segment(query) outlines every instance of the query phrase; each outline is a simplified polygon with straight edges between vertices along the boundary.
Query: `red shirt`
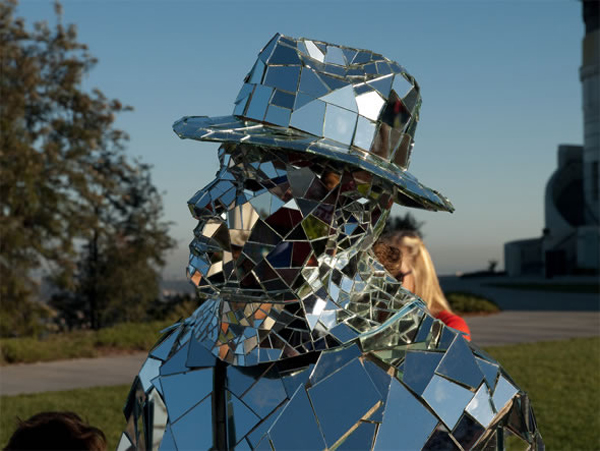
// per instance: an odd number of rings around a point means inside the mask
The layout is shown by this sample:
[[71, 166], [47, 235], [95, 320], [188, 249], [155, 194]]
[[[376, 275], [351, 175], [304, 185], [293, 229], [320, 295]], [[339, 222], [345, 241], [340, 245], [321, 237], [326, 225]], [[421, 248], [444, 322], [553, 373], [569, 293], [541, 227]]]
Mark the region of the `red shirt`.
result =
[[466, 334], [465, 338], [470, 341], [471, 340], [469, 327], [464, 319], [457, 315], [447, 311], [440, 311], [436, 316], [436, 318], [442, 321], [445, 325], [458, 330]]

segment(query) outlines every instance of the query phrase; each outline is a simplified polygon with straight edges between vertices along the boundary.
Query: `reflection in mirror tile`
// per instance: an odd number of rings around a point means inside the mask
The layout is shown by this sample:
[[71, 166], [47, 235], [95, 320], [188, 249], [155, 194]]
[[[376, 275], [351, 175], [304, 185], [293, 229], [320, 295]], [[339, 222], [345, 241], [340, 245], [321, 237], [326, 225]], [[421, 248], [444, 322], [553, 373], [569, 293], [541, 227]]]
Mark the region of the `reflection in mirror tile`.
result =
[[494, 360], [430, 314], [424, 302], [405, 289], [375, 257], [372, 247], [384, 228], [392, 205], [453, 212], [453, 206], [443, 195], [421, 184], [408, 170], [421, 106], [420, 86], [402, 66], [376, 53], [303, 38], [297, 39], [276, 34], [262, 50], [236, 97], [233, 115], [220, 117], [192, 116], [182, 118], [172, 126], [179, 137], [221, 143], [218, 153], [220, 166], [214, 181], [194, 193], [187, 205], [198, 224], [194, 231], [186, 273], [198, 294], [198, 307], [190, 316], [168, 328], [143, 365], [129, 393], [124, 411], [126, 426], [118, 449], [416, 449], [503, 449], [504, 430], [510, 429], [533, 449], [544, 449], [528, 399]]
[[377, 423], [367, 422], [360, 422], [356, 428], [346, 437], [336, 449], [343, 450], [365, 450], [372, 449], [374, 440], [378, 425]]
[[[173, 421], [178, 418], [193, 405], [206, 396], [210, 394], [212, 382], [212, 372], [209, 370], [197, 370], [188, 373], [161, 377], [161, 382], [165, 399], [169, 413], [169, 418]], [[193, 398], [189, 396], [191, 390], [196, 394]]]
[[[330, 447], [335, 443], [355, 424], [372, 410], [376, 409], [376, 404], [382, 400], [379, 393], [373, 384], [359, 361], [356, 359], [339, 370], [307, 391], [327, 443]], [[360, 386], [360, 396], [354, 397], [347, 395]]]
[[455, 440], [461, 445], [463, 449], [470, 449], [474, 446], [485, 431], [484, 427], [472, 418], [465, 414], [457, 424], [452, 434]]
[[123, 433], [117, 446], [116, 450], [119, 451], [126, 451], [130, 449], [134, 446], [133, 444], [128, 437], [127, 434]]
[[162, 451], [176, 451], [178, 450], [176, 445], [175, 444], [170, 425], [166, 430], [163, 438], [161, 442], [159, 450]]
[[445, 354], [436, 371], [439, 374], [459, 382], [472, 388], [477, 388], [482, 380], [483, 375], [465, 339], [461, 336], [457, 336], [453, 343]]
[[354, 345], [347, 348], [343, 348], [329, 353], [322, 353], [319, 357], [317, 364], [311, 375], [311, 383], [314, 385], [318, 383], [326, 377], [330, 376], [351, 361], [359, 357], [362, 353], [357, 345]]
[[229, 392], [227, 394], [228, 411], [227, 416], [229, 420], [229, 429], [235, 432], [235, 438], [234, 443], [236, 444], [244, 438], [250, 430], [254, 428], [259, 423], [260, 419], [252, 410], [234, 395]]
[[266, 418], [270, 414], [287, 399], [287, 393], [280, 378], [272, 374], [266, 374], [258, 380], [258, 382], [247, 392], [243, 396], [242, 400], [258, 415], [262, 418]]
[[492, 408], [489, 392], [485, 384], [482, 384], [471, 401], [467, 406], [465, 410], [482, 425], [487, 428], [495, 416], [495, 414]]
[[472, 400], [474, 393], [437, 375], [434, 375], [423, 393], [423, 397], [425, 400], [449, 429], [453, 428], [467, 405]]
[[390, 392], [382, 423], [376, 439], [376, 449], [421, 449], [425, 443], [438, 422], [436, 416], [432, 413], [398, 381], [392, 381]]
[[166, 407], [161, 397], [155, 389], [152, 389], [148, 396], [147, 406], [148, 410], [152, 412], [152, 416], [146, 419], [145, 427], [147, 431], [148, 438], [151, 443], [151, 449], [158, 449], [164, 436], [166, 427], [168, 420], [168, 416]]
[[475, 357], [475, 359], [482, 372], [484, 375], [487, 384], [490, 389], [494, 388], [496, 384], [496, 381], [499, 370], [498, 364], [494, 364], [482, 359]]
[[421, 395], [429, 383], [433, 374], [444, 354], [437, 352], [431, 352], [411, 351], [406, 354], [406, 358], [404, 364], [402, 381], [413, 390], [416, 394]]
[[357, 114], [343, 108], [341, 108], [328, 103], [326, 111], [324, 130], [323, 132], [324, 136], [335, 141], [348, 145], [350, 145], [355, 130], [356, 124], [358, 118]]
[[209, 396], [172, 424], [171, 428], [177, 448], [182, 450], [189, 449], [209, 449], [212, 445], [211, 399]]
[[269, 430], [269, 435], [275, 448], [307, 449], [325, 449], [326, 445], [309, 400], [305, 388], [301, 386], [292, 397], [289, 403], [275, 423]]
[[159, 368], [162, 362], [160, 360], [149, 357], [145, 362], [140, 370], [138, 375], [144, 390], [147, 391], [152, 388], [151, 380], [158, 376], [159, 372]]
[[186, 365], [188, 351], [187, 347], [183, 347], [175, 353], [169, 360], [161, 365], [159, 371], [162, 376], [180, 373], [184, 372], [188, 369]]
[[460, 450], [460, 449], [456, 442], [446, 428], [441, 424], [434, 430], [434, 431], [422, 449], [433, 450], [456, 451]]
[[496, 411], [500, 412], [513, 398], [517, 393], [518, 389], [508, 382], [506, 378], [500, 375], [493, 394], [492, 400], [495, 407]]

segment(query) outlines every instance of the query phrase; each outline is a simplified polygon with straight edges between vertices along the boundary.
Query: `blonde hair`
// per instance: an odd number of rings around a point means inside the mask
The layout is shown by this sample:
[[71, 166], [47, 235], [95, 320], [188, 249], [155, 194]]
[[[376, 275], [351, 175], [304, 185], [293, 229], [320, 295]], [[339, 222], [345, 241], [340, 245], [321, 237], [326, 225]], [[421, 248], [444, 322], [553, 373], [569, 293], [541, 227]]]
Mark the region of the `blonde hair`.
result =
[[397, 248], [401, 251], [402, 259], [410, 269], [414, 277], [415, 285], [414, 293], [422, 299], [427, 305], [431, 313], [435, 315], [443, 311], [453, 312], [441, 289], [434, 265], [430, 255], [421, 238], [415, 232], [394, 232], [381, 237], [380, 241], [389, 246]]

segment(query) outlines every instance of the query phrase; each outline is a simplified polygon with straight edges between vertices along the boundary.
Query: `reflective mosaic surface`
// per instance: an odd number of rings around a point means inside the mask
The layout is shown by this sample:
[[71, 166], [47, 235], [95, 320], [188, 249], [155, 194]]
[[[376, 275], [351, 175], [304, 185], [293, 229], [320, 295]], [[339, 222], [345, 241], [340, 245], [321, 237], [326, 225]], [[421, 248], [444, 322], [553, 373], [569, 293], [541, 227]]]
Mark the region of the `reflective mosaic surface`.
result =
[[415, 79], [399, 64], [376, 53], [302, 38], [296, 39], [277, 34], [263, 49], [238, 94], [232, 116], [210, 118], [201, 116], [185, 117], [174, 124], [174, 130], [182, 138], [224, 142], [235, 142], [292, 149], [354, 164], [392, 182], [400, 188], [396, 194], [402, 204], [425, 209], [454, 211], [452, 204], [441, 194], [422, 185], [407, 171], [412, 151], [421, 103], [420, 88]]
[[[401, 286], [376, 259], [371, 248], [383, 228], [393, 202], [411, 206], [417, 201], [405, 194], [406, 186], [359, 163], [289, 146], [285, 148], [233, 138], [219, 149], [220, 168], [214, 181], [195, 194], [187, 204], [198, 222], [191, 245], [187, 276], [197, 288], [201, 305], [190, 317], [171, 326], [150, 353], [133, 384], [124, 409], [127, 425], [117, 449], [266, 449], [502, 449], [509, 435], [528, 449], [544, 449], [528, 399], [497, 363], [451, 328], [430, 316], [424, 303]], [[354, 61], [361, 53], [348, 53], [344, 48], [315, 43], [313, 48], [304, 40], [305, 49], [315, 59], [323, 49], [323, 64]], [[278, 44], [269, 44], [271, 58], [283, 51]], [[267, 58], [260, 70], [268, 74], [273, 60]], [[245, 102], [244, 115], [254, 102], [250, 96]], [[289, 62], [277, 60], [283, 68]]]
[[503, 449], [507, 437], [516, 436], [525, 449], [544, 449], [527, 397], [493, 359], [463, 339], [462, 335], [427, 316], [419, 299], [407, 303], [384, 324], [335, 348], [269, 363], [246, 367], [225, 364], [194, 338], [194, 323], [188, 320], [174, 326], [150, 354], [134, 383], [125, 409], [128, 425], [118, 449], [325, 449]]

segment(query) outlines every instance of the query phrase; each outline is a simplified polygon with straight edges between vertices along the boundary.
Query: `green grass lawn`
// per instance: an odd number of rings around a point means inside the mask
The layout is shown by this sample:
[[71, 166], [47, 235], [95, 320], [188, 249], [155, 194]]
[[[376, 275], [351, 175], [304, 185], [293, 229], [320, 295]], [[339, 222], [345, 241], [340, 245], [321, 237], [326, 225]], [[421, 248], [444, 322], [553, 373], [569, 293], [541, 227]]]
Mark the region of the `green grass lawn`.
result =
[[[511, 375], [530, 394], [547, 450], [600, 450], [600, 349], [600, 337], [486, 348], [489, 353], [500, 361]], [[78, 413], [93, 425], [101, 428], [106, 434], [109, 441], [109, 449], [115, 448], [125, 423], [121, 411], [129, 386], [119, 386], [6, 397], [0, 397], [0, 446], [4, 446], [13, 430], [16, 416], [26, 418], [43, 410], [71, 410]]]
[[0, 397], [0, 447], [5, 447], [17, 423], [16, 417], [26, 419], [35, 414], [44, 411], [74, 411], [90, 424], [101, 429], [107, 437], [109, 450], [115, 449], [125, 424], [125, 420], [122, 410], [130, 385], [121, 385], [123, 386], [103, 387], [57, 392], [51, 392], [36, 394]]
[[538, 424], [548, 450], [600, 450], [600, 337], [485, 348], [489, 353], [500, 362], [511, 376], [530, 396], [536, 415]]
[[581, 293], [600, 294], [600, 284], [593, 284], [589, 283], [585, 284], [565, 284], [543, 283], [485, 283], [486, 286], [525, 291], [561, 292], [566, 293]]

